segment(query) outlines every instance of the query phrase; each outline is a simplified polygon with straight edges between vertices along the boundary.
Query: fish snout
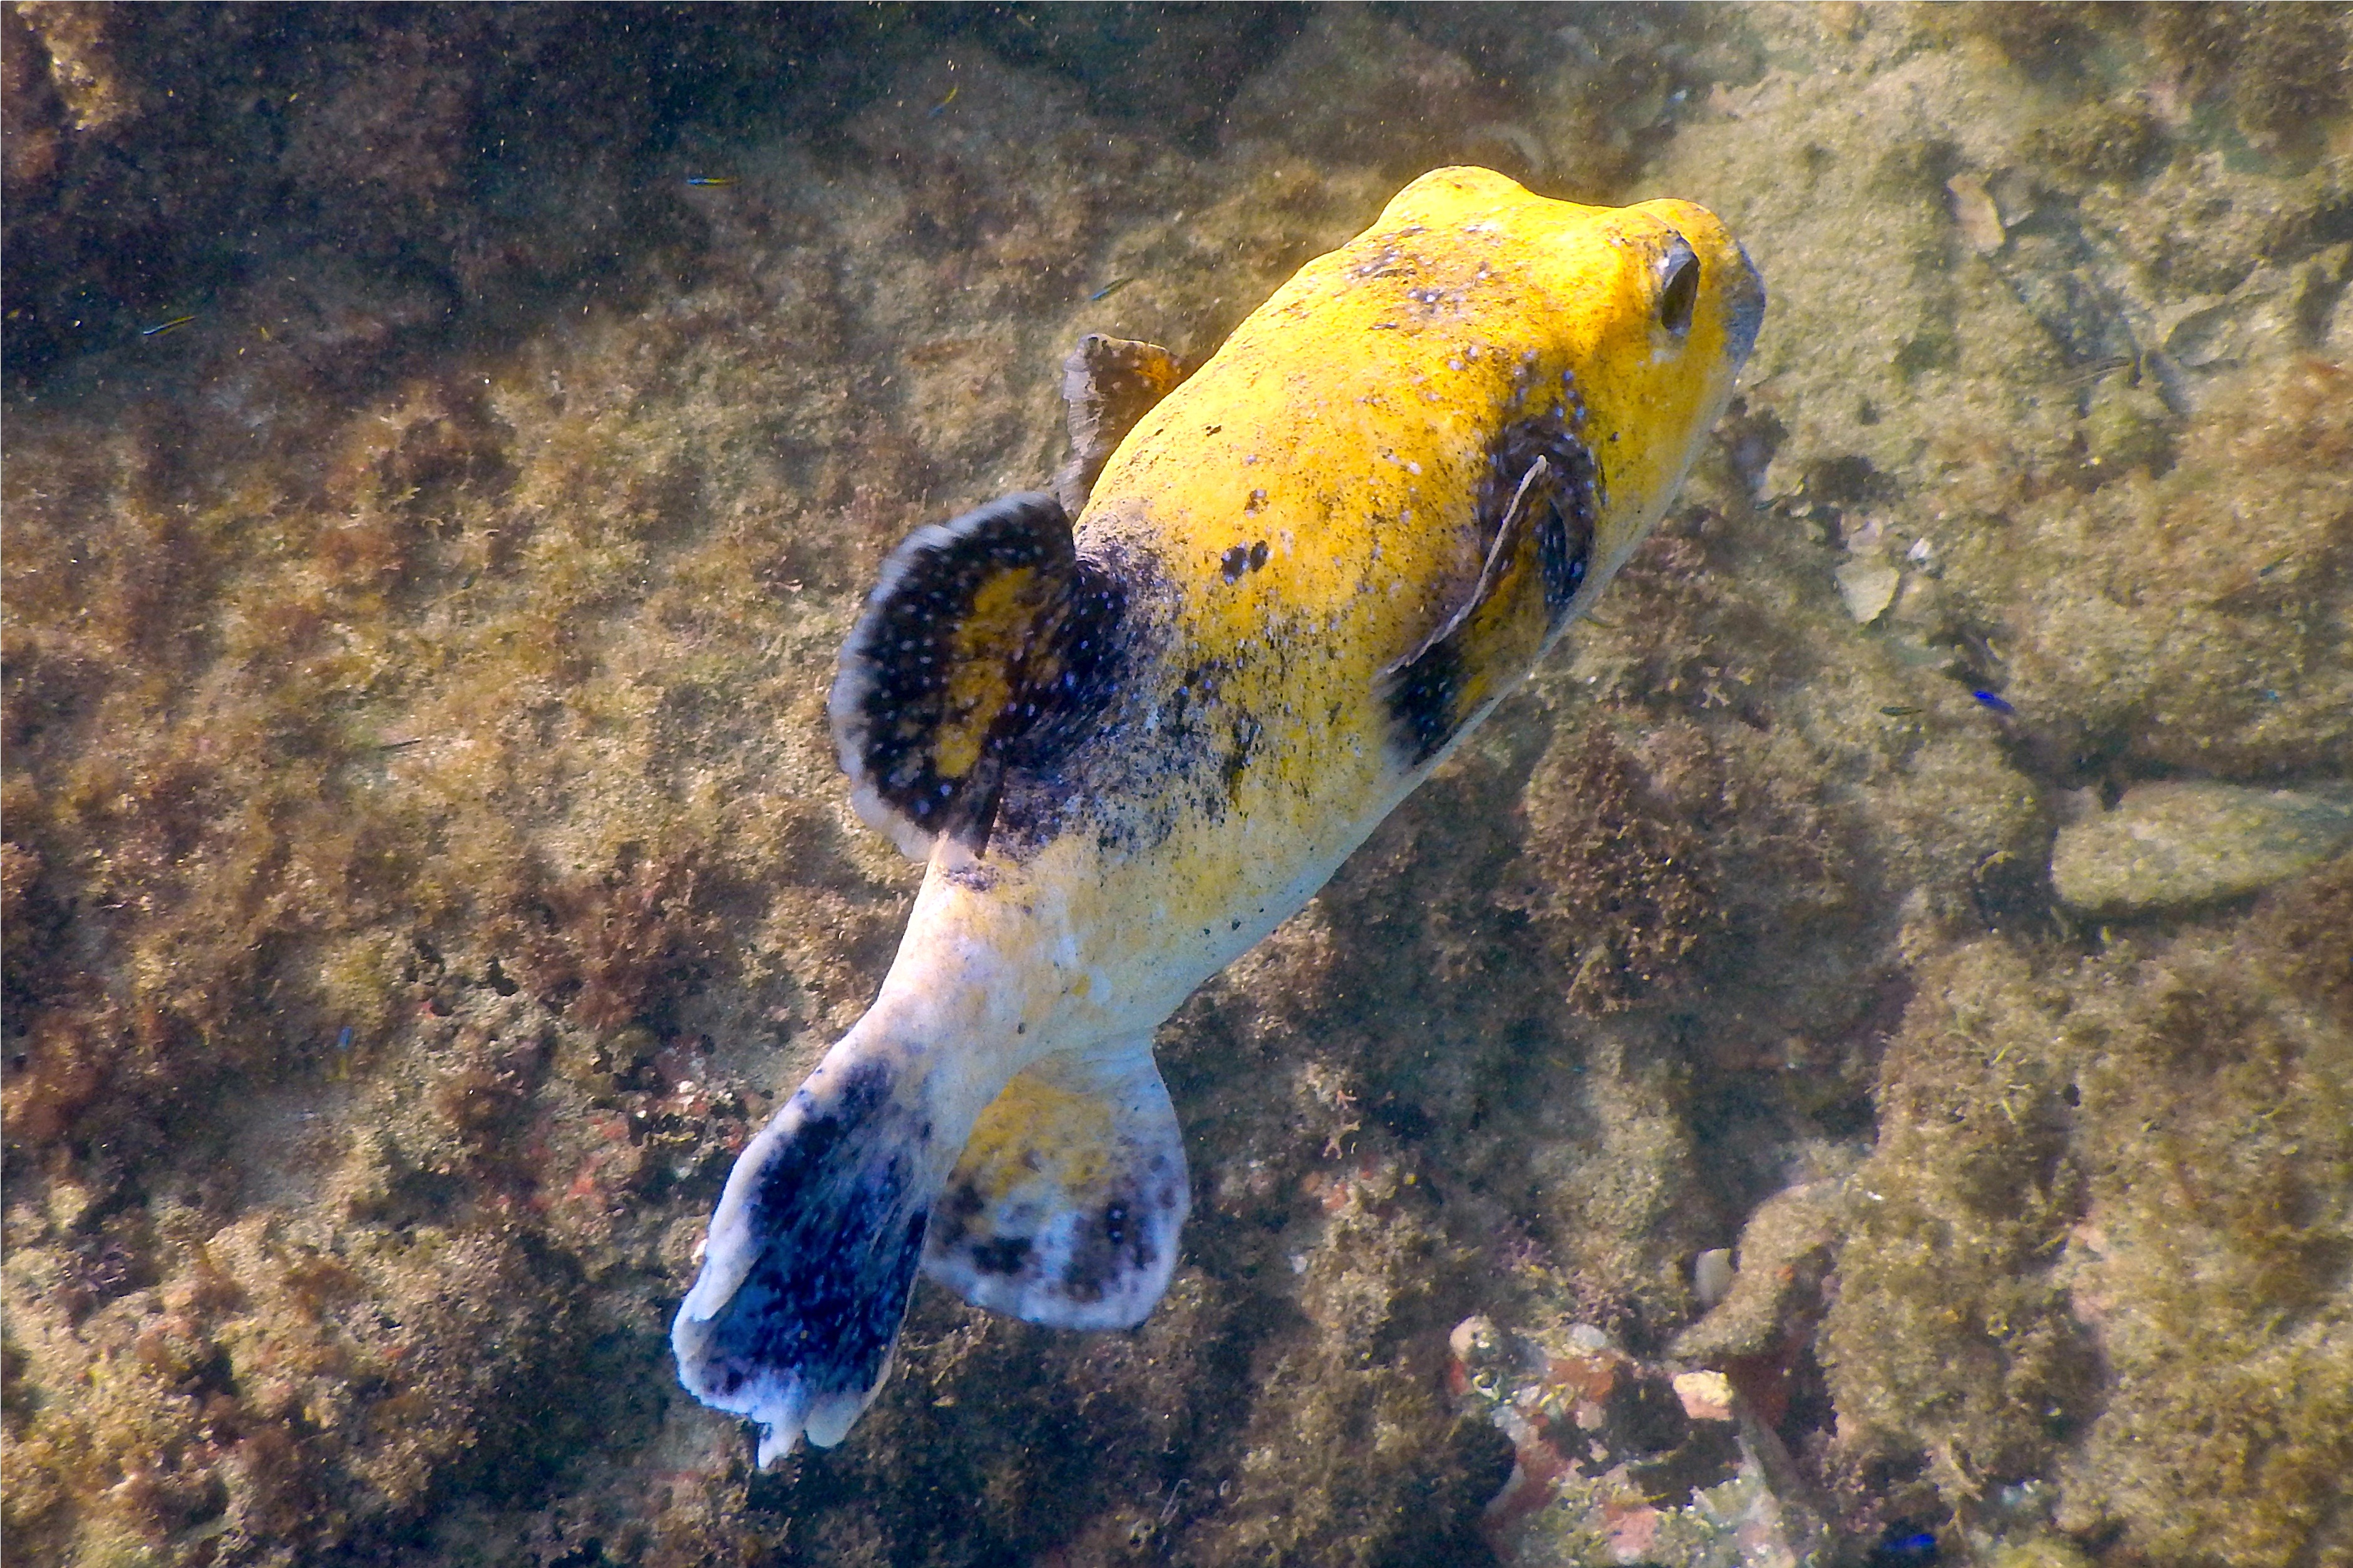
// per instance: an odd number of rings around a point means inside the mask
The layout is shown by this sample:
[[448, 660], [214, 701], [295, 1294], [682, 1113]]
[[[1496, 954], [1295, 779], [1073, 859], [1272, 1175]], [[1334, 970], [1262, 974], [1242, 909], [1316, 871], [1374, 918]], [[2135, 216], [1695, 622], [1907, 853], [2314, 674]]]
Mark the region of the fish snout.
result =
[[1725, 269], [1730, 275], [1725, 281], [1725, 352], [1736, 375], [1750, 357], [1765, 315], [1767, 299], [1763, 279], [1745, 247], [1735, 240], [1731, 247], [1738, 267]]

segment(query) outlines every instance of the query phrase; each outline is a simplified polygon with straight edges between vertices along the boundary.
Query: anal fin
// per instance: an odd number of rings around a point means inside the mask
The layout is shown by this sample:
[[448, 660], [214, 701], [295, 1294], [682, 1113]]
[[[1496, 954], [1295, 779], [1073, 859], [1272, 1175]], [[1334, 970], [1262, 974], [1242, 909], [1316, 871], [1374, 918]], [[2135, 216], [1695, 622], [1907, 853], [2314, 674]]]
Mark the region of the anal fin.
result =
[[1178, 1124], [1151, 1054], [1148, 1036], [1103, 1047], [1051, 1057], [1017, 1075], [979, 1119], [934, 1208], [921, 1265], [925, 1273], [980, 1307], [1050, 1326], [1097, 1330], [1130, 1327], [1143, 1319], [1164, 1293], [1175, 1268], [1178, 1233], [1189, 1207], [1189, 1185]]

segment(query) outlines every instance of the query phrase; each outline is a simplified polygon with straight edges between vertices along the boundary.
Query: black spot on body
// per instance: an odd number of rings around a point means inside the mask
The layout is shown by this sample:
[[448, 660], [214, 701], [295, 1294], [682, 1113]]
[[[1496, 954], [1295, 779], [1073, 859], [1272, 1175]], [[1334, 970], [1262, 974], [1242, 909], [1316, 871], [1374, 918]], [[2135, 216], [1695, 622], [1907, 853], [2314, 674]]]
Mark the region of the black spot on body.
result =
[[972, 861], [948, 867], [944, 874], [949, 881], [976, 893], [987, 893], [997, 885], [997, 878], [995, 868], [984, 862]]
[[[869, 1060], [856, 1064], [843, 1076], [828, 1108], [805, 1120], [793, 1136], [776, 1149], [759, 1175], [756, 1204], [762, 1216], [789, 1214], [799, 1203], [803, 1192], [828, 1173], [839, 1148], [855, 1133], [871, 1128], [891, 1094], [895, 1077], [885, 1063]], [[803, 1103], [816, 1104], [814, 1096]]]
[[[1071, 1300], [1085, 1303], [1100, 1301], [1127, 1277], [1150, 1273], [1158, 1257], [1149, 1224], [1140, 1222], [1138, 1192], [1132, 1188], [1102, 1209], [1095, 1223], [1078, 1231], [1071, 1255], [1059, 1283], [1061, 1292]], [[1163, 1183], [1159, 1205], [1164, 1213], [1174, 1206], [1175, 1189]]]
[[1416, 765], [1440, 752], [1456, 729], [1461, 671], [1458, 649], [1441, 642], [1430, 647], [1410, 665], [1388, 695], [1393, 720], [1401, 731], [1406, 753]]
[[[1588, 574], [1597, 519], [1606, 498], [1599, 468], [1576, 429], [1574, 388], [1545, 413], [1509, 423], [1492, 442], [1477, 500], [1476, 515], [1483, 554], [1493, 547], [1523, 484], [1539, 460], [1546, 466], [1526, 503], [1538, 509], [1532, 519], [1544, 604], [1550, 629], [1557, 631]], [[1396, 670], [1386, 690], [1397, 748], [1409, 765], [1419, 766], [1441, 752], [1472, 716], [1464, 692], [1479, 649], [1452, 633], [1436, 637]]]
[[1080, 833], [1107, 856], [1142, 855], [1187, 821], [1219, 821], [1234, 808], [1226, 769], [1235, 752], [1236, 732], [1230, 696], [1246, 656], [1201, 658], [1176, 637], [1184, 606], [1202, 587], [1200, 557], [1171, 561], [1134, 544], [1105, 544], [1104, 563], [1125, 585], [1113, 668], [1102, 683], [1102, 713], [1050, 770], [1008, 770], [994, 843], [1016, 856], [1064, 833]]
[[982, 1212], [985, 1205], [974, 1184], [968, 1181], [958, 1184], [944, 1196], [936, 1209], [935, 1219], [944, 1245], [954, 1246], [968, 1233], [971, 1220]]
[[1232, 723], [1230, 746], [1220, 766], [1225, 793], [1229, 803], [1238, 795], [1241, 780], [1261, 747], [1264, 733], [1263, 727], [1254, 715], [1245, 712], [1236, 715]]
[[976, 1269], [985, 1274], [1009, 1276], [1022, 1272], [1033, 1250], [1032, 1241], [1029, 1237], [1006, 1237], [984, 1244], [972, 1249], [971, 1255]]
[[1543, 500], [1546, 509], [1538, 521], [1539, 558], [1543, 565], [1546, 606], [1557, 626], [1588, 570], [1595, 526], [1607, 492], [1599, 468], [1577, 427], [1582, 414], [1558, 403], [1544, 414], [1506, 426], [1493, 444], [1477, 505], [1482, 541], [1492, 541], [1527, 471], [1539, 458], [1546, 461], [1556, 479]]

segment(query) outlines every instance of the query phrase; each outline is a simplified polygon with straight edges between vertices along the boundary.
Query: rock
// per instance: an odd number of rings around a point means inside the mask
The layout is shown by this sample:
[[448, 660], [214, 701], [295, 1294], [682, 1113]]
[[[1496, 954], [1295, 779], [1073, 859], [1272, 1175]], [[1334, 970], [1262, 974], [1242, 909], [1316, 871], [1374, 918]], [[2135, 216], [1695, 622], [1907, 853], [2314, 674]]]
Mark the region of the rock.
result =
[[1855, 559], [1841, 564], [1834, 574], [1841, 598], [1857, 624], [1868, 626], [1879, 618], [1892, 603], [1901, 581], [1900, 572], [1880, 561]]
[[2000, 250], [2006, 242], [2005, 225], [1994, 197], [1989, 194], [1983, 177], [1964, 172], [1954, 175], [1946, 184], [1951, 196], [1955, 218], [1968, 245], [1980, 256], [1989, 256]]
[[1709, 1303], [1706, 1315], [1676, 1336], [1670, 1352], [1680, 1361], [1721, 1363], [1728, 1360], [1768, 1354], [1792, 1322], [1818, 1308], [1820, 1281], [1829, 1265], [1840, 1220], [1841, 1188], [1835, 1181], [1814, 1181], [1793, 1186], [1763, 1202], [1745, 1225], [1739, 1241], [1737, 1269], [1726, 1268], [1722, 1297]]
[[2082, 426], [2085, 447], [2093, 462], [2108, 468], [2142, 467], [2156, 469], [2170, 460], [2172, 443], [2170, 410], [2152, 388], [2134, 384], [2122, 375], [2105, 378], [2093, 391]]
[[1726, 1376], [1720, 1372], [1703, 1370], [1674, 1374], [1672, 1385], [1687, 1416], [1694, 1421], [1729, 1421], [1734, 1419], [1733, 1389]]
[[1492, 90], [1461, 58], [1369, 11], [1342, 8], [1314, 14], [1308, 26], [1236, 94], [1225, 116], [1223, 134], [1229, 142], [1259, 142], [1312, 160], [1363, 163], [1377, 149], [1390, 173], [1451, 161], [1452, 148], [1469, 140], [1493, 146], [1495, 100]]
[[[1307, 21], [1305, 16], [1279, 5], [1247, 5], [1193, 11], [1124, 6], [1075, 7], [1011, 5], [979, 9], [963, 16], [921, 15], [946, 38], [975, 32], [1008, 60], [1043, 67], [1081, 84], [1094, 112], [1120, 119], [1155, 121], [1190, 139], [1211, 128], [1226, 102]], [[1186, 90], [1171, 93], [1166, 84], [1181, 79]]]
[[1450, 1334], [1450, 1347], [1456, 1360], [1472, 1374], [1493, 1371], [1509, 1362], [1507, 1343], [1492, 1321], [1482, 1315], [1464, 1319]]
[[1694, 1273], [1694, 1293], [1703, 1308], [1711, 1308], [1725, 1299], [1734, 1284], [1735, 1272], [1731, 1249], [1715, 1248], [1701, 1252], [1695, 1259]]
[[2062, 827], [2052, 858], [2052, 880], [2059, 900], [2082, 913], [2114, 916], [2193, 906], [2247, 894], [2318, 865], [2353, 844], [2353, 790], [2276, 791], [2210, 783], [2149, 784], [2129, 790], [2115, 810]]

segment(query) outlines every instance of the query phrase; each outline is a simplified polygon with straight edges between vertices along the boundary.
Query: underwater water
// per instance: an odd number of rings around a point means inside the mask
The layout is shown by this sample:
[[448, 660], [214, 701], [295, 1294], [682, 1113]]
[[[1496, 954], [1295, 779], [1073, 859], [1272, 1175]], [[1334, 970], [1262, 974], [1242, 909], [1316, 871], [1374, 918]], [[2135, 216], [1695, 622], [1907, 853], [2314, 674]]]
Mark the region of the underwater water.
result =
[[[1863, 1564], [2353, 1563], [2353, 12], [2343, 6], [124, 7], [5, 6], [5, 463], [0, 465], [0, 859], [5, 896], [0, 1520], [11, 1562], [85, 1564]], [[835, 654], [887, 552], [913, 528], [1048, 479], [1062, 458], [1061, 356], [1086, 331], [1157, 342], [1197, 362], [1303, 262], [1357, 234], [1409, 179], [1453, 163], [1590, 204], [1683, 196], [1724, 216], [1772, 298], [1736, 403], [1663, 524], [1564, 644], [1299, 915], [1195, 995], [1157, 1036], [1195, 1184], [1176, 1279], [1140, 1329], [1078, 1335], [992, 1316], [919, 1284], [892, 1382], [843, 1445], [756, 1471], [748, 1432], [680, 1390], [667, 1332], [733, 1152], [874, 995], [921, 874], [852, 814], [825, 719]]]

